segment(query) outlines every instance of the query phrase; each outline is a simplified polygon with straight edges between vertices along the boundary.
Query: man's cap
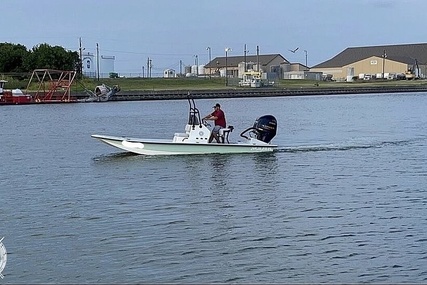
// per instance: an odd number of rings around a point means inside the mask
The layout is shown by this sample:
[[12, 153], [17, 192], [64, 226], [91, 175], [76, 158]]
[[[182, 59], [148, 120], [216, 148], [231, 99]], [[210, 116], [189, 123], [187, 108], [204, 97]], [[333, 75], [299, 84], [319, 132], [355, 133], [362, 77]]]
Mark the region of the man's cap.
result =
[[216, 103], [213, 107], [213, 108], [220, 107], [221, 107], [219, 103]]

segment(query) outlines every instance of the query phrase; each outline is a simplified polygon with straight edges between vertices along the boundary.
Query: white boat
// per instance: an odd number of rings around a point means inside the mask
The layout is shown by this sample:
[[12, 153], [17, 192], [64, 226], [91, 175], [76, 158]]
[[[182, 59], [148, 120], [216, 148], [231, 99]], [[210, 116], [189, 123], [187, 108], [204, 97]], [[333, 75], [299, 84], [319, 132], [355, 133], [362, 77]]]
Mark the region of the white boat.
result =
[[212, 154], [217, 153], [221, 154], [238, 153], [249, 153], [272, 152], [278, 147], [270, 142], [276, 134], [277, 126], [277, 121], [274, 116], [270, 115], [260, 116], [255, 122], [253, 126], [245, 130], [240, 134], [241, 140], [236, 142], [229, 142], [229, 136], [234, 128], [230, 126], [221, 130], [219, 136], [221, 142], [208, 142], [211, 134], [210, 125], [205, 121], [200, 119], [200, 115], [199, 110], [195, 107], [194, 99], [188, 99], [190, 107], [189, 118], [183, 133], [175, 133], [173, 139], [148, 139], [102, 135], [94, 134], [92, 137], [117, 148], [133, 153], [145, 155], [177, 155], [200, 154]]

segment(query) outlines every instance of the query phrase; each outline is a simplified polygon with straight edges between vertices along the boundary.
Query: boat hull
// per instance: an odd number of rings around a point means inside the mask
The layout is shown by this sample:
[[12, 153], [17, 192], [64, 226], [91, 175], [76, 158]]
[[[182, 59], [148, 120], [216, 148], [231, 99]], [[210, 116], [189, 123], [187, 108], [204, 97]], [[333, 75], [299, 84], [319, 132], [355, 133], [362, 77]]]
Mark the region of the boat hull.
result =
[[126, 151], [138, 154], [147, 155], [177, 155], [200, 154], [211, 154], [250, 153], [272, 152], [278, 147], [275, 145], [269, 144], [255, 140], [248, 140], [247, 142], [229, 143], [224, 144], [214, 143], [196, 143], [184, 142], [180, 143], [167, 140], [148, 140], [133, 138], [99, 135], [93, 135], [91, 136], [107, 144]]

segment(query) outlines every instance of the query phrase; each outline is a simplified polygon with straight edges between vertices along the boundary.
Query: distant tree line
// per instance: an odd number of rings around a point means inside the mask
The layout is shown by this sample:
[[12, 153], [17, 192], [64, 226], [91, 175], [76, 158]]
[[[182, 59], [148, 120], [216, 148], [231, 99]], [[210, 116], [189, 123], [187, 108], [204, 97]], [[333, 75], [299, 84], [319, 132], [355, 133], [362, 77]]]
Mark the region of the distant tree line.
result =
[[51, 46], [45, 43], [35, 46], [29, 50], [24, 46], [20, 44], [4, 43], [0, 43], [0, 73], [26, 73], [31, 72], [36, 69], [74, 70], [80, 73], [80, 60], [78, 52], [74, 51], [68, 51], [59, 46]]

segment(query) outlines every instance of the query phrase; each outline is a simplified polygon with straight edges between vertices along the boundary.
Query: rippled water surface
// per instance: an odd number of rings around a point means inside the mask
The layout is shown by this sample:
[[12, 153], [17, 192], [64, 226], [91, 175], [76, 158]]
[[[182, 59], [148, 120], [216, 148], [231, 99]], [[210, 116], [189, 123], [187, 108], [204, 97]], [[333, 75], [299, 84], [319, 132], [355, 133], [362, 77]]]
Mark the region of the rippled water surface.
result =
[[230, 138], [236, 140], [241, 130], [251, 126], [258, 116], [272, 113], [279, 121], [279, 131], [274, 141], [281, 147], [273, 154], [202, 155], [167, 157], [146, 157], [124, 153], [90, 138], [93, 133], [150, 138], [171, 138], [174, 132], [182, 131], [187, 119], [188, 103], [184, 100], [168, 101], [122, 102], [52, 105], [6, 106], [0, 107], [0, 162], [0, 237], [9, 253], [2, 283], [47, 283], [226, 282], [243, 283], [266, 282], [301, 283], [317, 282], [427, 283], [427, 93], [409, 94], [202, 100], [196, 101], [203, 115], [211, 111], [211, 106], [217, 101], [223, 105], [229, 123], [236, 127]]

